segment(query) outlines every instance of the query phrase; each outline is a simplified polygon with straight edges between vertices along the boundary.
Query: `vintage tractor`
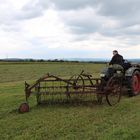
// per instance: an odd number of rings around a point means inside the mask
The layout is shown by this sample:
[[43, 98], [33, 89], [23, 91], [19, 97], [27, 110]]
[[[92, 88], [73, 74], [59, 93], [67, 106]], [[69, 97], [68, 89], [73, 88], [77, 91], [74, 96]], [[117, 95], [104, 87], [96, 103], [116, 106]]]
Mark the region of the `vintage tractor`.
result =
[[[123, 88], [125, 87], [127, 89], [129, 97], [130, 96], [134, 96], [139, 94], [140, 92], [140, 66], [137, 64], [132, 65], [132, 64], [130, 65], [129, 66], [125, 68], [120, 65], [116, 65], [110, 66], [106, 68], [105, 68], [102, 70], [100, 75], [101, 79], [100, 87], [101, 87], [103, 91], [106, 86], [112, 87], [110, 86], [116, 85], [113, 83], [118, 83], [118, 85], [119, 85]], [[117, 87], [116, 88], [117, 90]]]

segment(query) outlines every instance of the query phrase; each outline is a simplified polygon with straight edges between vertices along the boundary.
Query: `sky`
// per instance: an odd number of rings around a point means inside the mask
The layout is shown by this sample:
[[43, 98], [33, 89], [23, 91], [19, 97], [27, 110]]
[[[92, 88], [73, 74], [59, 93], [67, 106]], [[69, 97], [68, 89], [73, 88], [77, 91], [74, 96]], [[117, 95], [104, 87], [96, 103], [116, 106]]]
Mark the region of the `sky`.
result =
[[140, 7], [140, 0], [23, 0], [0, 0], [0, 58], [31, 58], [40, 59], [73, 58], [108, 58], [112, 57], [112, 50], [118, 50], [118, 52], [126, 58], [140, 58]]

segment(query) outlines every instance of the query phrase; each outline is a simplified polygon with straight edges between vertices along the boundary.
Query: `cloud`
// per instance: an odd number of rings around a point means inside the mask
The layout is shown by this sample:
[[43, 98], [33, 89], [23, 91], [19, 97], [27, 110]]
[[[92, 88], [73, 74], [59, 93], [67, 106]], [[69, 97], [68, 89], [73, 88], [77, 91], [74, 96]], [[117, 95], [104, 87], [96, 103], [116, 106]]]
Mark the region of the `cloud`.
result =
[[32, 0], [30, 1], [23, 6], [16, 16], [16, 19], [22, 20], [23, 19], [27, 20], [28, 19], [36, 18], [43, 15], [44, 10], [48, 8], [49, 7], [49, 3], [48, 0], [45, 1], [41, 0], [40, 1], [36, 0]]
[[[98, 0], [92, 0], [94, 1], [88, 0], [82, 0], [72, 1], [58, 0], [56, 1], [52, 0], [56, 8], [57, 9], [62, 11], [60, 14], [63, 18], [67, 25], [69, 25], [72, 30], [73, 31], [79, 33], [88, 33], [95, 32], [96, 30], [104, 34], [106, 33], [109, 35], [120, 35], [118, 34], [122, 32], [125, 33], [126, 29], [124, 30], [122, 29], [127, 27], [134, 26], [140, 23], [140, 16], [139, 18], [140, 13], [139, 4], [139, 0], [126, 0], [122, 1], [122, 0], [115, 1], [105, 0], [106, 1]], [[111, 29], [110, 33], [108, 30], [111, 28]], [[130, 31], [129, 29], [128, 27], [128, 31]], [[118, 33], [117, 30], [119, 30], [119, 31]]]
[[55, 7], [60, 10], [72, 10], [83, 9], [88, 6], [92, 6], [96, 7], [99, 6], [97, 5], [101, 3], [97, 2], [101, 0], [91, 0], [93, 1], [89, 0], [75, 0], [77, 1], [73, 0], [66, 0], [68, 1], [64, 0], [56, 0], [58, 1], [54, 0], [51, 0], [52, 3], [54, 3]]
[[86, 7], [85, 9], [74, 10], [70, 11], [65, 11], [59, 12], [60, 17], [63, 19], [64, 23], [68, 25], [72, 31], [73, 32], [79, 34], [85, 34], [97, 32], [103, 32], [105, 30], [111, 30], [115, 28], [119, 28], [120, 24], [119, 21], [114, 19], [110, 17], [106, 17], [101, 15], [98, 15], [97, 12], [98, 8], [96, 9], [94, 9], [90, 7]]
[[[130, 16], [133, 16], [139, 14], [140, 11], [139, 6], [139, 0], [123, 0], [125, 1], [119, 0], [115, 1], [105, 0], [106, 1], [102, 1], [100, 10], [99, 11], [100, 14], [107, 16], [111, 16], [121, 18], [130, 18]], [[137, 14], [136, 12], [137, 10]]]

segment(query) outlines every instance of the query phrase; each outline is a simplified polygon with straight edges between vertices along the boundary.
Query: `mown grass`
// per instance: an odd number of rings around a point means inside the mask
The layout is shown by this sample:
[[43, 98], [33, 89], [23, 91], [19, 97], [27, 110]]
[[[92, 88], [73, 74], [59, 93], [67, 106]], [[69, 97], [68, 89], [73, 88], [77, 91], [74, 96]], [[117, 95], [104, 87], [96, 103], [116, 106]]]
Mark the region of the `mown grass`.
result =
[[53, 63], [49, 63], [45, 64], [1, 64], [0, 67], [0, 85], [0, 139], [3, 140], [140, 140], [140, 95], [132, 98], [124, 97], [118, 105], [112, 107], [108, 106], [106, 102], [101, 105], [97, 105], [96, 101], [92, 102], [68, 103], [55, 103], [36, 106], [36, 101], [34, 96], [31, 97], [30, 102], [30, 107], [31, 109], [29, 113], [21, 114], [17, 113], [17, 109], [21, 103], [25, 101], [24, 92], [24, 80], [31, 80], [30, 82], [48, 72], [51, 72], [61, 76], [69, 75], [80, 72], [82, 68], [83, 69], [88, 72], [93, 73], [93, 75], [98, 76], [100, 69], [105, 65], [97, 65], [85, 63]]

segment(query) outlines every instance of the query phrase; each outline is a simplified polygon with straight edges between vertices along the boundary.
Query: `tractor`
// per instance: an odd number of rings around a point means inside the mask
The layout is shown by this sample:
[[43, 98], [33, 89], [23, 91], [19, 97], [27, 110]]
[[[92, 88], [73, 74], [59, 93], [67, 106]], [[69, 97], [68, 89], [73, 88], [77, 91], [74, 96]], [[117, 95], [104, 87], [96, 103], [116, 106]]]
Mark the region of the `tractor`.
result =
[[114, 87], [114, 90], [122, 90], [123, 88], [127, 89], [127, 92], [130, 97], [138, 95], [140, 92], [140, 66], [137, 64], [131, 64], [127, 62], [127, 64], [126, 62], [123, 68], [121, 65], [116, 64], [105, 68], [101, 71], [100, 76], [101, 81], [100, 84], [99, 89], [104, 91], [105, 89], [109, 88]]

